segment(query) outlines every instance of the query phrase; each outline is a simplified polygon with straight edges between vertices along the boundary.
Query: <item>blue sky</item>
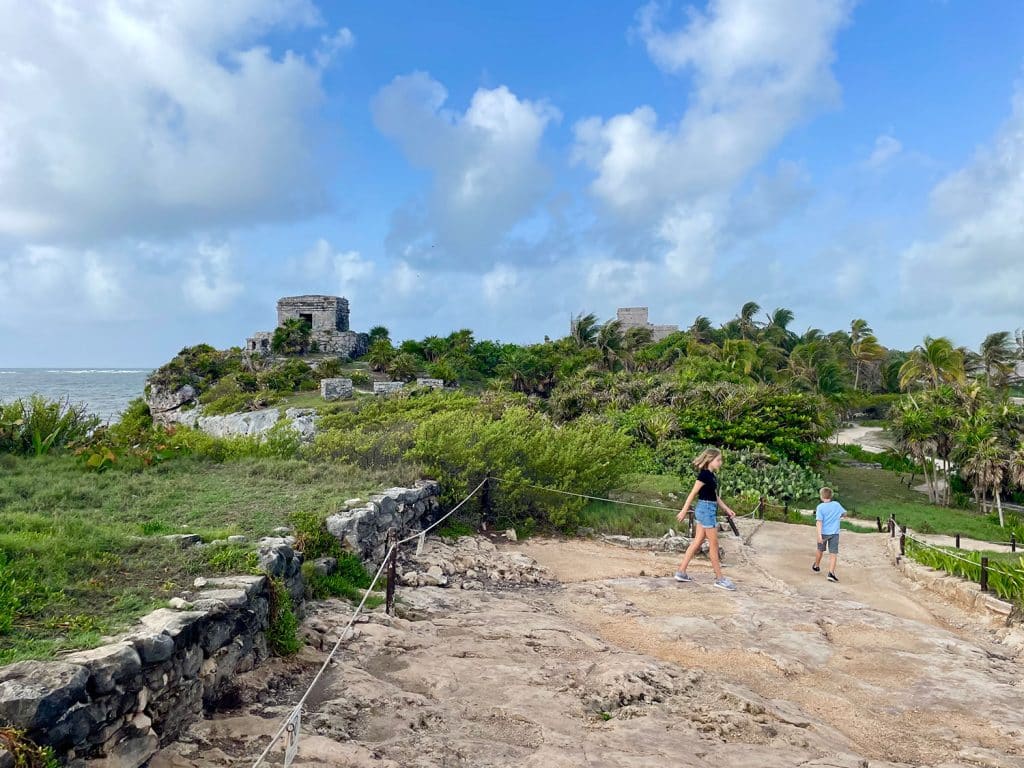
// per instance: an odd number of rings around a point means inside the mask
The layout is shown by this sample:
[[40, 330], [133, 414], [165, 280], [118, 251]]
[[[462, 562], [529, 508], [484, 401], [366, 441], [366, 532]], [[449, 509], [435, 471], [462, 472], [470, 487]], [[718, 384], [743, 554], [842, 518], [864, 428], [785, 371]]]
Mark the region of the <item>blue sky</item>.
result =
[[841, 328], [864, 316], [889, 346], [911, 347], [927, 333], [975, 347], [987, 332], [1024, 327], [1019, 291], [1024, 282], [1024, 3], [921, 0], [716, 0], [711, 2], [319, 3], [310, 0], [56, 5], [0, 2], [0, 138], [0, 366], [157, 365], [189, 343], [240, 344], [249, 332], [272, 327], [274, 299], [296, 293], [342, 294], [351, 299], [353, 327], [388, 326], [397, 339], [472, 327], [479, 336], [526, 342], [564, 334], [570, 314], [587, 310], [608, 318], [617, 306], [649, 305], [653, 321], [687, 324], [699, 313], [723, 323], [747, 300], [794, 309], [797, 327]]

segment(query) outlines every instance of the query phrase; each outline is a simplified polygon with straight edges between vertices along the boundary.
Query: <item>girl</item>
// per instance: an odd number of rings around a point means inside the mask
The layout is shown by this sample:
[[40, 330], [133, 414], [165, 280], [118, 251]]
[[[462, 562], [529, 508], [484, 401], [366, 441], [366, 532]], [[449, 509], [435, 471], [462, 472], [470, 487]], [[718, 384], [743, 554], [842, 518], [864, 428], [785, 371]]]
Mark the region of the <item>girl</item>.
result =
[[677, 517], [681, 523], [684, 519], [696, 496], [697, 502], [694, 512], [696, 520], [696, 535], [687, 550], [675, 575], [675, 580], [681, 582], [693, 582], [692, 578], [687, 574], [686, 570], [691, 560], [700, 549], [706, 538], [709, 546], [709, 556], [716, 578], [714, 586], [728, 590], [736, 590], [735, 584], [728, 578], [723, 576], [719, 560], [719, 550], [717, 536], [717, 509], [719, 504], [730, 517], [735, 517], [735, 512], [724, 503], [718, 493], [718, 482], [715, 472], [721, 467], [723, 460], [721, 451], [714, 448], [707, 448], [692, 462], [698, 472], [696, 481]]

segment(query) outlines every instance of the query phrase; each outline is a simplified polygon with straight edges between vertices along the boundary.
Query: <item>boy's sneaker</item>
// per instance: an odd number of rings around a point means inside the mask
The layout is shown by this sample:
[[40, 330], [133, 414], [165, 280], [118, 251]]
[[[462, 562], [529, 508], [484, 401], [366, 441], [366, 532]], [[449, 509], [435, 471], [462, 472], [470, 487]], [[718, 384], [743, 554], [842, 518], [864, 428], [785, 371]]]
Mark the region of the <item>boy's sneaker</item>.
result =
[[732, 591], [736, 591], [736, 586], [730, 579], [726, 577], [722, 577], [714, 582], [714, 586], [727, 590]]
[[839, 581], [837, 577], [834, 573], [830, 572], [829, 572], [827, 576], [828, 581], [838, 583]]
[[821, 569], [820, 566], [816, 565], [811, 565], [811, 570], [816, 573], [820, 573]]
[[686, 572], [681, 571], [677, 571], [674, 575], [674, 579], [678, 582], [693, 582], [693, 578], [689, 576]]

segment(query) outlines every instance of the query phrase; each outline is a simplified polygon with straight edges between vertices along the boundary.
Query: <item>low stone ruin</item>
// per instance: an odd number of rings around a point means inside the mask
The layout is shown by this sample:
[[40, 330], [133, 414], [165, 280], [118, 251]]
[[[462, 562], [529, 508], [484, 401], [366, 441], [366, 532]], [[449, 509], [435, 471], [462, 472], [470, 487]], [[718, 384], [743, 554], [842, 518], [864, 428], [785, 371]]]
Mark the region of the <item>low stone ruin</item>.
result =
[[320, 390], [321, 396], [324, 400], [329, 401], [352, 398], [354, 390], [352, 378], [327, 378], [320, 381]]
[[401, 584], [409, 586], [435, 586], [474, 589], [512, 587], [522, 585], [541, 585], [553, 583], [550, 574], [532, 558], [518, 552], [503, 552], [487, 538], [464, 536], [457, 539], [427, 538], [421, 553], [414, 550], [404, 551], [400, 557], [398, 570]]

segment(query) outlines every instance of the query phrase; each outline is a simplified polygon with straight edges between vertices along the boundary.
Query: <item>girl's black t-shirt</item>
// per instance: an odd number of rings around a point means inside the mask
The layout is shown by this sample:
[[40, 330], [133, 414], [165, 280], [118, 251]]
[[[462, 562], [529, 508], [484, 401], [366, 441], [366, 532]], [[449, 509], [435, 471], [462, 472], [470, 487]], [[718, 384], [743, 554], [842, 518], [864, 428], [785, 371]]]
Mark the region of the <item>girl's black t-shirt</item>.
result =
[[717, 502], [717, 491], [718, 483], [716, 475], [710, 469], [705, 468], [698, 471], [697, 480], [703, 483], [698, 492], [698, 499], [700, 500]]

